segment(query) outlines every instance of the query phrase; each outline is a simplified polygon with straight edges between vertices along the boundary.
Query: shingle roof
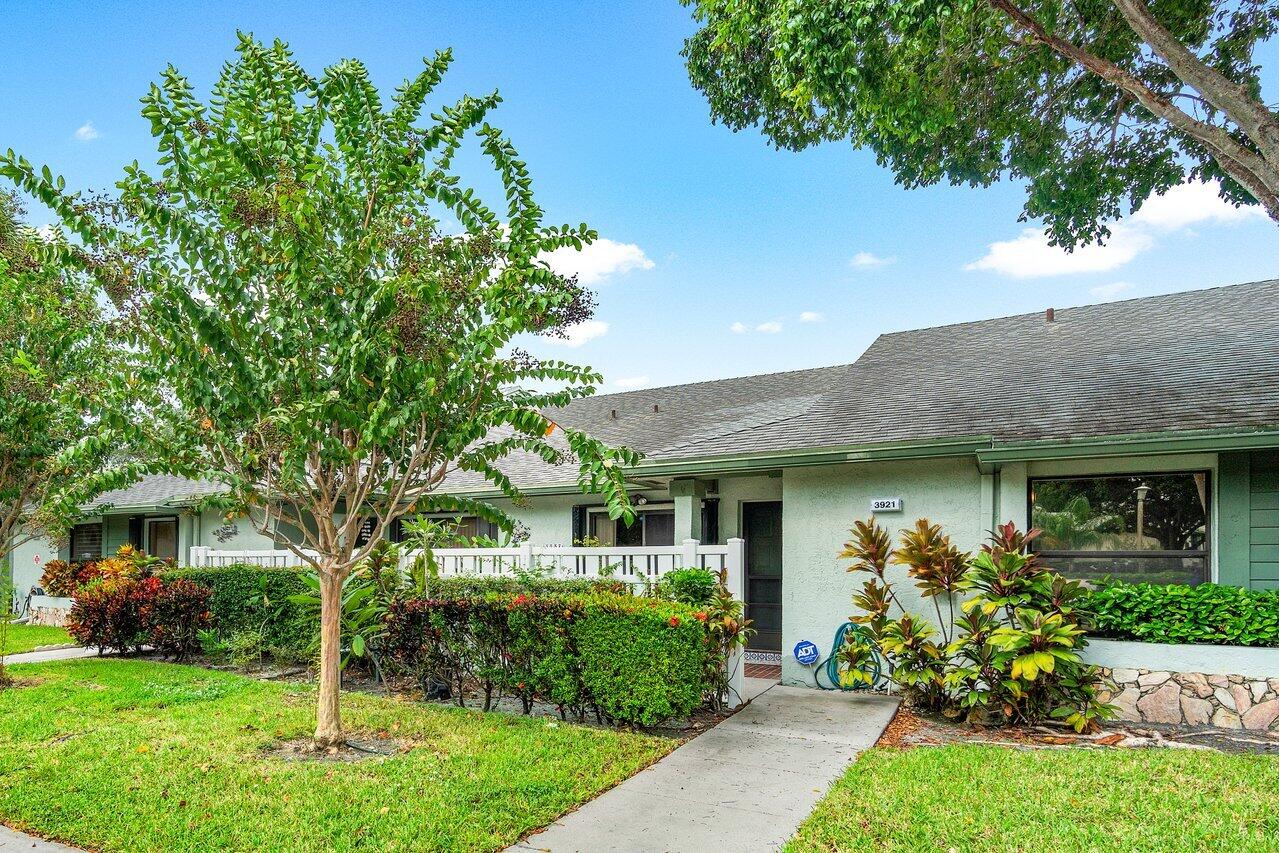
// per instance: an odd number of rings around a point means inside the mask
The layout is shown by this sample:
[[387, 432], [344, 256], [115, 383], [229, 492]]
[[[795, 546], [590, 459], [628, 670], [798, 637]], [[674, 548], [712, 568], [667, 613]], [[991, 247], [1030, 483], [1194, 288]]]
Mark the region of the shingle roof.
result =
[[[1279, 280], [1057, 310], [1050, 324], [1042, 312], [881, 335], [854, 364], [596, 396], [551, 413], [556, 420], [614, 444], [624, 444], [644, 453], [649, 463], [761, 452], [783, 452], [858, 444], [978, 437], [1007, 442], [1148, 433], [1279, 426]], [[502, 466], [518, 485], [540, 485], [573, 480], [574, 468], [548, 466], [534, 457], [516, 457]]]
[[146, 507], [172, 505], [176, 506], [192, 501], [197, 498], [222, 491], [223, 487], [216, 483], [168, 475], [148, 475], [130, 486], [105, 493], [94, 499], [91, 506], [100, 508], [106, 506], [114, 510], [121, 510], [132, 507]]

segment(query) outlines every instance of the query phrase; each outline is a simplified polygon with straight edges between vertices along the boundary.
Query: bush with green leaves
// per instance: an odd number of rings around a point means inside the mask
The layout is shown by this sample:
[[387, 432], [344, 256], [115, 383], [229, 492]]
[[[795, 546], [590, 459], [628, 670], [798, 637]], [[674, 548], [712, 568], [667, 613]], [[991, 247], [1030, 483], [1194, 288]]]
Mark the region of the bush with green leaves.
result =
[[718, 582], [716, 575], [710, 571], [699, 567], [690, 567], [673, 570], [663, 575], [656, 585], [655, 594], [659, 597], [691, 605], [698, 606], [709, 604], [714, 598]]
[[1279, 646], [1279, 591], [1251, 590], [1238, 587], [1206, 583], [1193, 586], [1137, 583], [1110, 580], [1097, 583], [1087, 596], [1086, 604], [1091, 613], [1091, 634], [1100, 637], [1160, 643], [1216, 644], [1273, 647]]
[[[861, 612], [851, 619], [868, 627], [877, 646], [892, 666], [892, 678], [912, 703], [925, 710], [983, 722], [1006, 721], [1030, 724], [1054, 717], [1082, 732], [1113, 716], [1116, 709], [1097, 698], [1102, 685], [1099, 669], [1083, 662], [1085, 587], [1051, 572], [1028, 547], [1039, 531], [1019, 532], [1011, 522], [993, 532], [989, 543], [975, 556], [960, 551], [938, 526], [923, 519], [902, 532], [900, 548], [893, 549], [887, 532], [873, 520], [856, 522], [841, 557], [854, 560], [848, 571], [872, 574], [852, 600]], [[889, 564], [903, 565], [922, 597], [933, 605], [935, 622], [908, 612], [887, 576]], [[900, 615], [890, 618], [894, 606]]]
[[449, 684], [459, 704], [464, 704], [464, 690], [472, 687], [483, 695], [485, 709], [500, 695], [517, 696], [528, 713], [535, 698], [559, 706], [562, 715], [583, 718], [588, 711], [613, 723], [650, 726], [693, 711], [706, 693], [707, 630], [695, 611], [685, 605], [651, 598], [604, 593], [544, 596], [489, 592], [481, 596], [421, 598], [393, 602], [388, 613], [384, 647], [388, 665], [423, 682], [435, 681]]
[[210, 589], [209, 610], [212, 618], [211, 627], [223, 640], [250, 632], [258, 634], [258, 648], [283, 659], [305, 659], [314, 644], [318, 629], [318, 618], [309, 609], [290, 601], [291, 596], [306, 593], [307, 587], [300, 570], [292, 568], [270, 568], [246, 563], [214, 568], [186, 568], [167, 571], [161, 575], [166, 579], [187, 579]]

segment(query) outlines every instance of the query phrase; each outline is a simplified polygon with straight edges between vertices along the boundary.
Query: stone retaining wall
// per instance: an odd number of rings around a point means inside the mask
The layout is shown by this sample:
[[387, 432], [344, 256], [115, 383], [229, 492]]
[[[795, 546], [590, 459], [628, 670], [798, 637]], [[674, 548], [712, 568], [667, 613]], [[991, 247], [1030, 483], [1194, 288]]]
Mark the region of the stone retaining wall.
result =
[[1119, 719], [1137, 722], [1164, 723], [1279, 732], [1279, 677], [1266, 678], [1140, 669], [1101, 667], [1115, 683], [1116, 692], [1103, 696], [1119, 708]]
[[46, 596], [33, 596], [30, 600], [30, 607], [28, 620], [30, 624], [58, 627], [63, 627], [70, 612], [73, 599], [60, 597]]

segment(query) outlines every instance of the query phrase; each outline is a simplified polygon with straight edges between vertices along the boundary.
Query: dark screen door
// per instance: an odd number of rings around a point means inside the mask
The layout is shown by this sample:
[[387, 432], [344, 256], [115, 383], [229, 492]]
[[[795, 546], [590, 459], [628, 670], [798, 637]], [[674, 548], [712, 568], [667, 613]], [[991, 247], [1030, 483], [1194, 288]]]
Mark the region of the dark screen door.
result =
[[746, 616], [752, 620], [757, 633], [750, 643], [751, 649], [780, 652], [782, 627], [782, 502], [743, 503], [743, 526], [746, 554]]

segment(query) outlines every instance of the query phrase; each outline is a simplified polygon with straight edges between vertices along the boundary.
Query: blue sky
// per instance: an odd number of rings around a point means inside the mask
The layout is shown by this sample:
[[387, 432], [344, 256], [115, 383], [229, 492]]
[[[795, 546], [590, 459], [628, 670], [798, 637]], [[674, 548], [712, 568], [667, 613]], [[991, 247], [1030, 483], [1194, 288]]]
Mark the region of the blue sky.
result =
[[361, 58], [388, 92], [438, 48], [453, 47], [456, 59], [439, 101], [499, 89], [506, 101], [491, 120], [506, 131], [530, 167], [540, 201], [552, 222], [588, 222], [605, 240], [583, 257], [554, 259], [599, 289], [599, 311], [570, 347], [538, 341], [530, 349], [594, 366], [606, 375], [605, 391], [850, 362], [881, 332], [1268, 278], [1279, 274], [1279, 241], [1274, 227], [1258, 215], [1239, 214], [1191, 187], [1120, 226], [1109, 246], [1068, 256], [1045, 247], [1032, 223], [1018, 223], [1022, 187], [900, 189], [869, 154], [835, 143], [801, 153], [776, 152], [757, 134], [711, 126], [705, 101], [690, 87], [678, 53], [693, 24], [676, 0], [592, 3], [46, 3], [6, 3], [6, 49], [0, 53], [0, 142], [65, 175], [71, 187], [108, 187], [126, 162], [154, 158], [137, 100], [169, 61], [205, 91], [232, 50], [236, 28], [289, 41], [299, 60], [314, 72], [343, 57]]

